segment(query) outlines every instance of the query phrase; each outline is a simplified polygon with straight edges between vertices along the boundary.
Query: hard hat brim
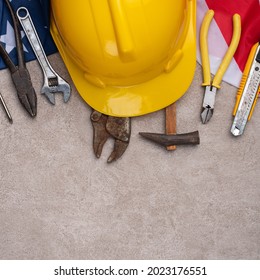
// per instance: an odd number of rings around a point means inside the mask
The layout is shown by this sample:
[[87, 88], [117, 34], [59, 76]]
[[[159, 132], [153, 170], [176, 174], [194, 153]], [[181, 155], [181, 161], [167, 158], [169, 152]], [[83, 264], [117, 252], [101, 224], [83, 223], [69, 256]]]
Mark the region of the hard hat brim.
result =
[[157, 77], [149, 81], [130, 87], [117, 87], [107, 86], [103, 88], [98, 87], [88, 82], [84, 76], [84, 72], [80, 69], [66, 52], [66, 48], [59, 34], [52, 14], [51, 17], [51, 34], [59, 50], [61, 56], [79, 93], [86, 103], [94, 109], [102, 113], [113, 116], [124, 117], [132, 117], [147, 114], [164, 108], [173, 103], [183, 96], [188, 89], [193, 79], [196, 66], [196, 1], [192, 1], [192, 11], [190, 11], [190, 17], [187, 28], [187, 34], [181, 50], [181, 58], [173, 69], [168, 73], [164, 72]]

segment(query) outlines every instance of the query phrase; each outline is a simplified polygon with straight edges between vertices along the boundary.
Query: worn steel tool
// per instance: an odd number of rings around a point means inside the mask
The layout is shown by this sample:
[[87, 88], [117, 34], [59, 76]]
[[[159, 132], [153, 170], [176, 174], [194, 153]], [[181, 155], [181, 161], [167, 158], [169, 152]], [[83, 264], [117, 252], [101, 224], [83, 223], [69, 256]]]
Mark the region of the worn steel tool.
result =
[[8, 0], [5, 0], [5, 2], [11, 15], [14, 27], [14, 31], [16, 44], [18, 63], [18, 67], [13, 63], [8, 54], [2, 45], [0, 43], [0, 54], [7, 67], [8, 67], [11, 73], [12, 80], [16, 88], [18, 97], [21, 103], [26, 110], [30, 115], [31, 117], [35, 117], [37, 113], [37, 98], [31, 80], [29, 72], [26, 68], [23, 51], [23, 47], [22, 43], [21, 36], [19, 29], [19, 23], [15, 14], [13, 11], [11, 6]]
[[168, 150], [174, 150], [176, 149], [176, 145], [196, 145], [200, 143], [199, 132], [197, 131], [192, 132], [183, 134], [176, 134], [176, 105], [177, 104], [173, 103], [165, 109], [166, 115], [166, 134], [151, 133], [143, 132], [138, 133], [145, 138], [163, 146]]
[[237, 98], [235, 106], [233, 112], [234, 120], [231, 128], [231, 132], [234, 136], [238, 136], [243, 134], [245, 127], [247, 123], [251, 118], [258, 98], [260, 93], [260, 43], [256, 43], [252, 48], [249, 55], [243, 74], [241, 81], [240, 86], [237, 93]]
[[237, 13], [233, 17], [233, 34], [231, 42], [229, 47], [224, 57], [212, 82], [211, 83], [210, 67], [209, 56], [208, 51], [207, 38], [209, 27], [214, 15], [214, 11], [209, 9], [204, 18], [201, 26], [200, 35], [200, 43], [202, 64], [204, 81], [202, 85], [205, 87], [205, 93], [203, 101], [202, 109], [201, 118], [203, 124], [207, 123], [211, 118], [213, 114], [214, 110], [215, 101], [217, 90], [220, 89], [220, 85], [223, 77], [235, 53], [238, 46], [240, 40], [241, 30], [241, 22], [240, 17]]
[[39, 38], [28, 10], [24, 7], [20, 7], [17, 11], [17, 15], [23, 28], [26, 35], [32, 47], [44, 74], [44, 83], [40, 93], [45, 94], [45, 95], [51, 104], [55, 105], [55, 100], [54, 93], [61, 92], [63, 93], [64, 102], [66, 102], [70, 99], [71, 91], [70, 85], [55, 72], [51, 66], [48, 60], [43, 47]]
[[101, 155], [103, 147], [109, 137], [111, 137], [115, 139], [114, 149], [106, 162], [110, 163], [120, 158], [123, 154], [127, 148], [130, 140], [131, 130], [131, 125], [130, 118], [116, 117], [105, 115], [99, 112], [94, 110], [91, 115], [91, 120], [93, 127], [94, 131], [93, 136], [93, 145], [94, 153], [98, 159]]
[[3, 97], [1, 93], [0, 94], [0, 101], [5, 111], [6, 115], [7, 116], [10, 123], [13, 123], [12, 117], [5, 102]]

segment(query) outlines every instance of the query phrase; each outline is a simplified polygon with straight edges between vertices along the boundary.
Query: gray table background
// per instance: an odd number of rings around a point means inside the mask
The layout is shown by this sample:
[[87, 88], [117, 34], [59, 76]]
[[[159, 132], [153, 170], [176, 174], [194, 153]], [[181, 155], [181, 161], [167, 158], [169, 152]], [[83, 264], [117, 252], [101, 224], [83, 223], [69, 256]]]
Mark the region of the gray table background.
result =
[[[142, 131], [157, 132], [164, 132], [164, 110], [132, 119], [132, 134], [130, 144], [123, 157], [115, 163], [108, 165], [106, 161], [113, 147], [113, 141], [109, 140], [100, 159], [95, 158], [92, 149], [92, 126], [89, 118], [91, 110], [77, 93], [74, 86], [70, 101], [64, 105], [61, 94], [56, 96], [56, 106], [51, 106], [44, 97], [38, 94], [38, 114], [36, 119], [30, 119], [20, 105], [10, 78], [8, 70], [0, 71], [0, 89], [13, 116], [14, 124], [9, 124], [1, 107], [0, 113], [0, 259], [260, 259], [260, 104], [256, 105], [255, 112], [242, 137], [236, 138], [231, 135], [232, 112], [236, 94], [236, 88], [224, 83], [217, 96], [216, 107], [213, 118], [206, 126], [200, 123], [200, 112], [203, 94], [201, 68], [198, 64], [192, 85], [188, 91], [177, 103], [177, 126], [178, 134], [199, 130], [201, 142], [199, 146], [188, 147], [180, 146], [173, 152], [167, 152], [163, 148], [141, 138], [138, 133]], [[39, 64], [35, 61], [27, 64], [32, 77], [34, 87], [38, 93], [42, 85], [42, 74]], [[55, 70], [71, 83], [70, 78], [59, 55], [55, 54], [49, 57], [51, 64], [55, 66]]]

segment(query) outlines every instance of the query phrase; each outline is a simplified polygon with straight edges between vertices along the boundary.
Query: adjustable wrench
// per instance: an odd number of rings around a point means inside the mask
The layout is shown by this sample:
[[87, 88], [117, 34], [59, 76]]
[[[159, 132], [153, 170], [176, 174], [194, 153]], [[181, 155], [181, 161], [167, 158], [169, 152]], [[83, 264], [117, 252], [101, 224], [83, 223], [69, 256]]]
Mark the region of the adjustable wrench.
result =
[[64, 102], [68, 101], [70, 97], [71, 91], [70, 85], [55, 72], [51, 66], [48, 60], [41, 43], [31, 18], [28, 10], [24, 7], [20, 7], [17, 11], [17, 16], [29, 41], [41, 67], [44, 75], [44, 83], [40, 93], [45, 94], [45, 95], [51, 104], [55, 105], [55, 100], [54, 93], [61, 92], [63, 93]]

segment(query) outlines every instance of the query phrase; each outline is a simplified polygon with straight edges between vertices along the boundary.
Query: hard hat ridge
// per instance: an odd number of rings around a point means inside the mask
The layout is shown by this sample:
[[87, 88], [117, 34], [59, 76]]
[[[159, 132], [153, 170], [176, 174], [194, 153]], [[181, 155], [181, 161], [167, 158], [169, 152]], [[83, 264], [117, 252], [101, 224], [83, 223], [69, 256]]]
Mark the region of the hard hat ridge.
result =
[[77, 0], [77, 8], [72, 0], [63, 0], [61, 8], [59, 0], [51, 0], [51, 28], [52, 35], [77, 89], [84, 100], [96, 110], [105, 114], [116, 116], [134, 116], [146, 114], [163, 108], [174, 102], [183, 95], [189, 86], [194, 75], [196, 60], [196, 41], [195, 36], [196, 0], [166, 0], [162, 2], [157, 0], [123, 0]]

